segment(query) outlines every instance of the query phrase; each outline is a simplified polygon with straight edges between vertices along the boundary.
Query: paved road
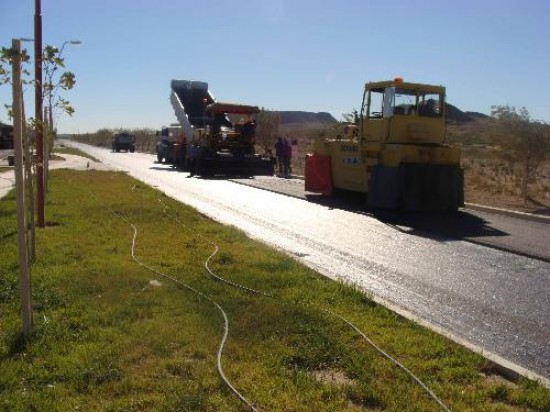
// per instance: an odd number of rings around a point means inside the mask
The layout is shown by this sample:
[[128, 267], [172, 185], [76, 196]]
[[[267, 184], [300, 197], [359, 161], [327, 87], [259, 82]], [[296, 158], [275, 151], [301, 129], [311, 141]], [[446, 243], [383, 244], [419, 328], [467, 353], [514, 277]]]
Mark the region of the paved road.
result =
[[[500, 362], [508, 361], [550, 379], [550, 263], [473, 243], [467, 240], [467, 236], [476, 237], [471, 233], [452, 237], [419, 228], [392, 215], [371, 215], [349, 207], [323, 203], [321, 198], [306, 200], [268, 191], [260, 191], [252, 187], [225, 180], [187, 179], [187, 173], [176, 172], [167, 166], [155, 164], [153, 155], [140, 154], [111, 153], [104, 149], [87, 147], [88, 151], [108, 166], [128, 171], [131, 175], [163, 191], [168, 195], [194, 207], [217, 221], [239, 227], [250, 236], [282, 250], [328, 277], [352, 283], [401, 313], [416, 319], [471, 346], [482, 348], [485, 354], [493, 353]], [[486, 228], [482, 223], [479, 237], [499, 234], [494, 227]], [[548, 230], [541, 235], [548, 240]]]
[[329, 207], [372, 216], [380, 221], [412, 235], [423, 236], [427, 237], [441, 235], [457, 239], [465, 240], [526, 256], [541, 259], [550, 262], [550, 216], [530, 216], [526, 214], [502, 214], [489, 212], [490, 208], [466, 208], [455, 214], [442, 213], [438, 214], [392, 212], [371, 210], [366, 210], [364, 206], [364, 196], [343, 195], [336, 199], [328, 199], [320, 195], [304, 191], [304, 182], [299, 179], [282, 179], [274, 177], [260, 176], [253, 179], [231, 179], [235, 182], [287, 195]]

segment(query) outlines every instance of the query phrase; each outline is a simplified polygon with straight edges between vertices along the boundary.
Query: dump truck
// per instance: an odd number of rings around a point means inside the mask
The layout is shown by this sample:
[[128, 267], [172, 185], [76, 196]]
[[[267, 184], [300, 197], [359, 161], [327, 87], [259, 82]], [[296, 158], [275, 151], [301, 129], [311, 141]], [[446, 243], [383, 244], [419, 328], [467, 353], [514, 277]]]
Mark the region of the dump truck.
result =
[[405, 82], [401, 77], [386, 81], [370, 82], [365, 85], [361, 110], [343, 136], [336, 138], [326, 138], [315, 143], [313, 153], [306, 156], [305, 173], [305, 191], [332, 195], [335, 189], [365, 193], [367, 206], [373, 208], [415, 211], [440, 211], [455, 210], [464, 205], [463, 184], [463, 170], [460, 165], [461, 149], [445, 144], [446, 127], [445, 116], [445, 88], [441, 86]]
[[166, 127], [162, 127], [161, 130], [156, 132], [156, 134], [159, 138], [156, 144], [156, 149], [157, 161], [160, 163], [164, 162], [174, 164], [175, 160], [176, 161], [174, 144], [179, 140], [177, 139], [182, 139], [183, 134], [183, 130], [181, 126], [177, 125], [171, 125]]
[[13, 149], [14, 147], [13, 126], [5, 124], [0, 122], [0, 149], [4, 150], [7, 149]]
[[[172, 148], [174, 166], [187, 170], [194, 166], [196, 173], [202, 176], [227, 175], [241, 175], [245, 176], [264, 175], [270, 175], [274, 174], [273, 163], [269, 156], [256, 153], [255, 148], [255, 116], [259, 111], [259, 107], [233, 103], [217, 102], [208, 89], [208, 83], [200, 81], [178, 80], [171, 80], [171, 102], [180, 126], [181, 130], [174, 143]], [[191, 159], [190, 153], [198, 154], [196, 159]]]
[[135, 150], [135, 136], [129, 133], [125, 132], [121, 132], [113, 135], [112, 140], [112, 152], [119, 152], [123, 150], [127, 152], [133, 153]]

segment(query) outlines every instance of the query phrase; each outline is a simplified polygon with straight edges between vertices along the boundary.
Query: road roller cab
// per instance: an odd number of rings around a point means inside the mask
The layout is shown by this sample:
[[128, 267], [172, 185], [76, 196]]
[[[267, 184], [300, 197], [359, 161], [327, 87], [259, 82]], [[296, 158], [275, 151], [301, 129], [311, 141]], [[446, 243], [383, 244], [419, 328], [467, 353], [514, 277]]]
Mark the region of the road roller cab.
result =
[[[330, 193], [332, 188], [363, 192], [367, 194], [367, 205], [376, 208], [414, 210], [454, 210], [463, 205], [463, 174], [460, 165], [460, 149], [445, 144], [445, 87], [404, 82], [400, 77], [390, 81], [370, 82], [365, 85], [361, 112], [356, 121], [357, 133], [349, 134], [344, 139], [326, 139], [317, 143], [313, 153], [306, 160], [306, 190]], [[319, 160], [327, 157], [331, 162]], [[330, 189], [321, 186], [331, 185]]]

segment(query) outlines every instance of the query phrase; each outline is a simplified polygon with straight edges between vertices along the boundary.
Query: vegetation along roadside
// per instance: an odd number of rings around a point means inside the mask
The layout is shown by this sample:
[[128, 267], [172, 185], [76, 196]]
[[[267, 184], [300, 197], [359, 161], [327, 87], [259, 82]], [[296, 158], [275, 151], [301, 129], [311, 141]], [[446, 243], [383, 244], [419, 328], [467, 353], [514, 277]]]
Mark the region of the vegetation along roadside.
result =
[[[224, 374], [234, 387], [260, 411], [442, 410], [417, 382], [373, 348], [353, 329], [330, 311], [345, 318], [423, 381], [448, 408], [455, 410], [497, 411], [550, 410], [550, 391], [525, 378], [514, 383], [494, 374], [484, 358], [382, 307], [352, 287], [326, 279], [283, 254], [246, 237], [240, 230], [219, 224], [120, 172], [54, 170], [50, 172], [47, 227], [37, 232], [37, 250], [41, 251], [33, 268], [34, 334], [27, 342], [20, 341], [20, 327], [15, 201], [13, 192], [0, 200], [0, 411], [45, 410], [145, 410], [236, 411], [246, 407], [222, 381], [216, 367], [218, 350], [224, 331], [224, 320], [213, 300], [227, 313], [229, 332], [221, 358]], [[212, 277], [205, 269], [205, 263], [217, 245], [219, 251], [208, 263], [217, 276], [271, 296], [233, 287]], [[134, 230], [130, 223], [136, 228], [135, 256], [143, 263], [181, 283], [174, 282], [135, 263], [131, 255]]]

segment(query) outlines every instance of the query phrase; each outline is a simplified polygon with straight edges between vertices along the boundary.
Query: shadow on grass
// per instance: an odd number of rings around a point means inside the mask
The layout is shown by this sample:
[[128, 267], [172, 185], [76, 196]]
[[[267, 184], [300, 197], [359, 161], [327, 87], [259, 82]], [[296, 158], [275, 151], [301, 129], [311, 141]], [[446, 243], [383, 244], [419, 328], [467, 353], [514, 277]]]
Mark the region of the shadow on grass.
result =
[[0, 236], [0, 240], [5, 239], [12, 237], [15, 237], [18, 233], [18, 231], [16, 230], [11, 231], [6, 233], [1, 233]]
[[64, 225], [60, 222], [52, 221], [49, 221], [45, 222], [45, 227], [55, 227], [62, 226]]
[[6, 358], [10, 358], [21, 354], [26, 350], [27, 344], [33, 337], [27, 337], [21, 332], [16, 332], [9, 338], [8, 345], [8, 350], [5, 356]]

